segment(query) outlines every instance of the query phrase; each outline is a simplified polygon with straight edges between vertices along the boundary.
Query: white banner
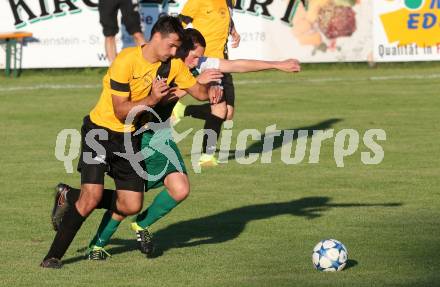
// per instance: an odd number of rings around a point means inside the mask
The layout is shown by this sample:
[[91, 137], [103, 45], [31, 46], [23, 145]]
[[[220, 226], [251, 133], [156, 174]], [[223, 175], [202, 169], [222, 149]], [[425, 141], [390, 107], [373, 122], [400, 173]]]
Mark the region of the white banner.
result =
[[[237, 31], [242, 35], [242, 42], [239, 48], [230, 50], [231, 58], [245, 58], [252, 57], [260, 59], [271, 59], [275, 60], [293, 57], [297, 58], [304, 62], [366, 61], [368, 56], [371, 52], [372, 42], [372, 12], [371, 1], [341, 0], [314, 0], [304, 1], [309, 4], [305, 8], [301, 1], [289, 0], [282, 1], [237, 1], [236, 8], [243, 8], [234, 10], [234, 21], [237, 27]], [[266, 5], [255, 5], [258, 3], [271, 3]]]
[[[73, 67], [107, 66], [104, 50], [104, 38], [102, 34], [97, 7], [97, 0], [66, 1], [69, 5], [58, 3], [62, 1], [10, 0], [0, 0], [0, 18], [1, 24], [0, 32], [26, 31], [33, 33], [33, 37], [26, 39], [23, 49], [22, 58], [22, 68]], [[4, 47], [3, 43], [0, 58], [0, 67], [4, 68], [5, 64]]]
[[[240, 48], [230, 49], [230, 58], [249, 58], [273, 60], [294, 57], [306, 62], [365, 61], [371, 57], [372, 49], [372, 15], [372, 0], [306, 0], [307, 5], [303, 7], [303, 1], [295, 0], [237, 0], [233, 16], [236, 27], [242, 38]], [[97, 9], [98, 0], [0, 0], [0, 32], [25, 31], [33, 33], [33, 38], [26, 40], [23, 51], [22, 64], [23, 68], [74, 67], [95, 67], [107, 65], [104, 49], [104, 39]], [[142, 23], [147, 39], [152, 25], [160, 13], [178, 14], [186, 0], [168, 1], [144, 0], [140, 2]], [[130, 36], [125, 32], [117, 35], [119, 49], [133, 44]], [[5, 67], [4, 43], [0, 52], [0, 69]]]
[[440, 60], [440, 0], [382, 0], [380, 1], [374, 1], [374, 61], [380, 62], [403, 61], [419, 61]]

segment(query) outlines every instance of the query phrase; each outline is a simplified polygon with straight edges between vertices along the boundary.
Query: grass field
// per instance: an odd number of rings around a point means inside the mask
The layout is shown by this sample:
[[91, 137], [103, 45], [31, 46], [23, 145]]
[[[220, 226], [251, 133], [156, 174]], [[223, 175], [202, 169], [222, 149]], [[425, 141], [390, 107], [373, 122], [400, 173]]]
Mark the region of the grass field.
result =
[[[309, 164], [310, 137], [305, 158], [300, 164], [287, 165], [280, 160], [281, 147], [277, 144], [270, 164], [239, 165], [235, 160], [195, 175], [190, 169], [192, 193], [188, 200], [152, 227], [162, 256], [149, 260], [138, 253], [128, 220], [121, 225], [107, 250], [114, 256], [104, 263], [82, 260], [83, 250], [94, 233], [102, 214], [102, 210], [95, 211], [84, 224], [64, 258], [63, 270], [44, 270], [37, 266], [46, 253], [54, 236], [49, 219], [54, 185], [61, 181], [76, 186], [80, 183], [78, 173], [67, 174], [62, 163], [53, 156], [58, 132], [66, 128], [80, 129], [83, 116], [92, 108], [99, 96], [102, 69], [39, 71], [26, 72], [18, 79], [0, 78], [1, 154], [0, 247], [0, 286], [353, 286], [440, 286], [440, 226], [439, 176], [440, 172], [440, 107], [439, 64], [381, 66], [373, 69], [360, 65], [338, 65], [304, 66], [302, 73], [294, 76], [272, 72], [235, 76], [237, 97], [233, 133], [233, 144], [240, 130], [253, 127], [263, 133], [267, 126], [276, 124], [278, 129], [334, 129], [334, 134], [343, 129], [355, 129], [361, 136], [358, 150], [344, 160], [345, 168], [337, 168], [333, 155], [334, 138], [323, 141], [319, 164]], [[348, 247], [350, 262], [345, 271], [331, 274], [315, 271], [311, 262], [311, 252], [314, 245], [323, 238], [337, 238]], [[369, 151], [361, 140], [366, 130], [375, 128], [386, 131], [386, 141], [378, 141], [385, 153], [384, 161], [377, 165], [364, 165], [361, 160], [361, 151]], [[179, 145], [189, 168], [192, 139], [190, 135]], [[186, 119], [176, 127], [181, 132], [191, 127], [202, 128], [202, 121]], [[261, 151], [262, 142], [248, 140], [249, 151]], [[145, 204], [149, 203], [157, 191], [146, 194]]]

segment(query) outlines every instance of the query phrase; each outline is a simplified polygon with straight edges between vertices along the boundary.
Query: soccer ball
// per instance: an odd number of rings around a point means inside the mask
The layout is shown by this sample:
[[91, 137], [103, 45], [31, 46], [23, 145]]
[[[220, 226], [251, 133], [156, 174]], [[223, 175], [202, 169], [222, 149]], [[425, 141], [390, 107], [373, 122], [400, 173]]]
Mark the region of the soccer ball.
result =
[[317, 270], [321, 271], [330, 272], [339, 271], [343, 270], [346, 264], [348, 257], [348, 253], [346, 248], [340, 241], [333, 239], [326, 239], [321, 241], [314, 247], [312, 256], [312, 260], [314, 265]]

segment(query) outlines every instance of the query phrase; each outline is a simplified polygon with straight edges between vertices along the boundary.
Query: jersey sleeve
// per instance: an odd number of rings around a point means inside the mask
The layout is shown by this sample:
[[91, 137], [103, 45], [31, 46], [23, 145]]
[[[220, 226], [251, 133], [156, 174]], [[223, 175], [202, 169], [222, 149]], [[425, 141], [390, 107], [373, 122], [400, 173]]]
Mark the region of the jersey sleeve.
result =
[[131, 74], [132, 68], [130, 64], [125, 57], [116, 57], [111, 66], [109, 70], [110, 86], [111, 94], [118, 96], [125, 97], [129, 97], [130, 93], [129, 81], [132, 75]]
[[171, 70], [170, 74], [175, 74], [176, 75], [174, 79], [175, 84], [181, 89], [186, 89], [191, 87], [195, 85], [197, 81], [189, 70], [187, 66], [179, 59], [173, 59], [172, 64]]
[[220, 59], [216, 58], [204, 57], [200, 57], [199, 60], [197, 68], [200, 72], [200, 73], [206, 70], [207, 69], [219, 69], [220, 65]]
[[191, 19], [185, 19], [185, 24], [187, 24], [193, 21], [191, 20], [198, 16], [197, 15], [199, 10], [200, 5], [199, 0], [188, 0], [185, 4], [180, 14], [184, 17], [188, 17]]

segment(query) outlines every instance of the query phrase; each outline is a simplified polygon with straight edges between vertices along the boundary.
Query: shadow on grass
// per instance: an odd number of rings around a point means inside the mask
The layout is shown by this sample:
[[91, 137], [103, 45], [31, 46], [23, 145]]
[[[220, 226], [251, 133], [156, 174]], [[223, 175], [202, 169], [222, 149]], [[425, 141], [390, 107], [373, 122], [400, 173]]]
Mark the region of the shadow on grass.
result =
[[358, 266], [358, 261], [352, 259], [348, 259], [345, 267], [344, 270], [347, 270], [352, 268], [356, 266], [357, 264]]
[[[183, 221], [173, 224], [154, 233], [157, 253], [156, 251], [155, 257], [161, 256], [165, 251], [175, 248], [181, 248], [192, 247], [207, 244], [217, 244], [233, 240], [239, 236], [250, 222], [282, 215], [289, 215], [303, 217], [310, 220], [320, 217], [325, 212], [332, 208], [353, 208], [376, 207], [397, 207], [402, 205], [398, 203], [368, 204], [356, 203], [332, 203], [330, 197], [306, 197], [299, 199], [285, 202], [251, 205], [233, 209], [204, 217]], [[110, 241], [110, 244], [115, 246], [107, 250], [113, 255], [136, 250], [137, 248], [135, 240], [121, 239], [117, 238]], [[76, 262], [83, 259], [83, 255], [62, 261], [65, 264]], [[352, 259], [346, 269], [354, 266], [358, 263]]]
[[[250, 153], [254, 153], [261, 154], [269, 151], [278, 149], [284, 145], [292, 142], [298, 139], [300, 130], [309, 132], [304, 136], [311, 137], [314, 130], [326, 130], [330, 128], [335, 124], [343, 120], [341, 119], [333, 118], [318, 123], [314, 125], [307, 126], [289, 129], [279, 130], [275, 132], [270, 133], [261, 135], [261, 139], [253, 143], [244, 150], [233, 150], [229, 151], [230, 154], [228, 159], [233, 159], [237, 158], [248, 157]], [[265, 147], [264, 143], [266, 141], [271, 142], [273, 137], [273, 144], [271, 145], [267, 144]], [[286, 140], [283, 140], [285, 136], [286, 136]], [[285, 133], [289, 130], [288, 134]]]

